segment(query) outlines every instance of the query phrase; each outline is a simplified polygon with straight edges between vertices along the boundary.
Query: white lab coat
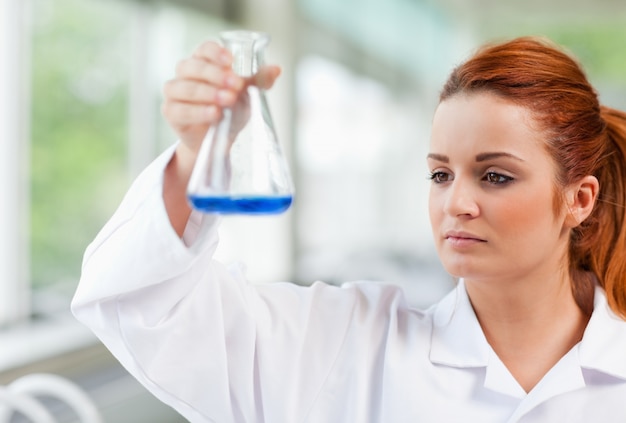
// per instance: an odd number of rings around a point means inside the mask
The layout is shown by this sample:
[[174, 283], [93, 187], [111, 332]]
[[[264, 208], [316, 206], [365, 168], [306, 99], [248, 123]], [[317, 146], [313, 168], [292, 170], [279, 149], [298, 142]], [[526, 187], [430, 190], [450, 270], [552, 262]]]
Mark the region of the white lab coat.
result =
[[594, 312], [582, 341], [564, 356], [527, 395], [491, 349], [477, 321], [462, 283], [439, 303], [424, 311], [409, 308], [400, 289], [376, 283], [348, 283], [340, 287], [318, 283], [306, 288], [287, 283], [249, 284], [238, 268], [228, 269], [211, 258], [217, 242], [217, 218], [195, 215], [185, 233], [185, 243], [178, 238], [170, 226], [162, 200], [162, 172], [172, 153], [171, 148], [157, 159], [135, 182], [120, 207], [86, 251], [81, 281], [71, 307], [77, 318], [90, 327], [126, 368], [157, 397], [193, 422], [341, 423], [390, 422], [626, 422], [626, 323], [610, 313], [603, 291], [597, 287]]

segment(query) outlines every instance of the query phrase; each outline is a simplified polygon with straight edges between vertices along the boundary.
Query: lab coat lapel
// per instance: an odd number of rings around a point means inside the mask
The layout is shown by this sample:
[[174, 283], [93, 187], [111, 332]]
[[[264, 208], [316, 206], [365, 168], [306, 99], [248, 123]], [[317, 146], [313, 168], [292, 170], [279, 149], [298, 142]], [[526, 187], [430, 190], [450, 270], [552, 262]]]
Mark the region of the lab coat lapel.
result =
[[610, 309], [603, 289], [598, 286], [595, 291], [594, 310], [586, 329], [580, 345], [580, 363], [581, 367], [595, 370], [626, 381], [626, 322], [614, 314]]
[[435, 311], [430, 355], [430, 359], [432, 363], [461, 368], [470, 368], [485, 367], [484, 388], [518, 399], [525, 397], [525, 392], [497, 356], [487, 341], [478, 321], [466, 291], [463, 281], [461, 280], [457, 288], [441, 301]]
[[[430, 357], [432, 363], [461, 368], [478, 367], [485, 367], [484, 388], [518, 399], [526, 399], [526, 393], [490, 346], [480, 326], [462, 280], [458, 287], [440, 302], [434, 314], [433, 329]], [[568, 380], [574, 389], [584, 386], [576, 351], [572, 357], [564, 358], [557, 369], [553, 369], [551, 373], [559, 373], [558, 379]], [[562, 384], [558, 383], [542, 388], [545, 396], [552, 396], [563, 392]], [[528, 398], [526, 402], [535, 403]]]
[[449, 293], [437, 306], [434, 313], [432, 338], [430, 354], [431, 363], [447, 365], [454, 367], [487, 367], [491, 348], [488, 343], [480, 326], [470, 302], [462, 279], [456, 289]]

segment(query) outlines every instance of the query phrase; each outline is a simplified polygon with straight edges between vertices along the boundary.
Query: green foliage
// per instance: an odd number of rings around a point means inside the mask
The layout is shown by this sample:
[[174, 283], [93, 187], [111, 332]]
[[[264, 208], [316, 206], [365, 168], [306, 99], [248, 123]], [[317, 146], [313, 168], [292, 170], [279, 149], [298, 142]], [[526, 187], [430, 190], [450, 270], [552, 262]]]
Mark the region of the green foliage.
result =
[[124, 3], [88, 0], [35, 1], [32, 53], [31, 194], [31, 277], [35, 287], [67, 283], [75, 285], [80, 271], [81, 256], [87, 244], [122, 195], [125, 183], [125, 169], [127, 73], [129, 52], [127, 11]]
[[[72, 293], [80, 275], [80, 266], [85, 248], [118, 205], [130, 182], [127, 167], [128, 129], [128, 97], [131, 60], [131, 32], [137, 5], [131, 1], [89, 0], [33, 0], [31, 147], [31, 226], [30, 242], [31, 280], [34, 289], [52, 288], [63, 295]], [[152, 5], [146, 11], [166, 18], [172, 14], [184, 21], [183, 38], [190, 43], [189, 51], [201, 40], [217, 33], [225, 24], [202, 14], [186, 12], [177, 7]], [[164, 138], [163, 144], [169, 145], [174, 140], [171, 132], [161, 120], [157, 125], [156, 139]], [[174, 37], [181, 35], [181, 28], [173, 25]]]
[[626, 26], [622, 20], [618, 22], [606, 21], [589, 23], [580, 27], [569, 25], [561, 25], [555, 26], [545, 32], [556, 42], [569, 48], [578, 58], [588, 72], [594, 79], [603, 80], [614, 83], [626, 84], [626, 56], [623, 52], [626, 38]]
[[488, 22], [483, 22], [479, 30], [481, 38], [488, 40], [510, 38], [526, 35], [544, 36], [564, 47], [577, 57], [591, 78], [603, 84], [626, 86], [626, 55], [623, 54], [626, 37], [626, 27], [624, 23], [623, 14], [616, 11], [615, 17], [598, 16], [593, 14], [572, 16], [568, 15], [547, 14], [540, 16], [527, 15], [523, 13], [516, 13], [501, 19], [494, 19]]

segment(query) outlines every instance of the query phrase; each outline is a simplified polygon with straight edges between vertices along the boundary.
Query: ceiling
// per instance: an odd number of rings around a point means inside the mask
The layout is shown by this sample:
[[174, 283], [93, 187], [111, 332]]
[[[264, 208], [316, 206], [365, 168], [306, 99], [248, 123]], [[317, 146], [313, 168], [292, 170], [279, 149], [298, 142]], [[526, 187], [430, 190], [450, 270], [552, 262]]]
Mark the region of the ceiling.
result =
[[576, 23], [611, 22], [626, 26], [626, 1], [622, 0], [427, 0], [448, 16], [474, 29], [479, 33], [496, 34], [503, 29], [508, 29], [512, 26], [518, 25], [527, 26], [540, 25], [544, 23], [568, 25]]
[[590, 16], [600, 18], [626, 14], [626, 3], [622, 0], [430, 0], [431, 4], [443, 9], [449, 10], [451, 13], [466, 17], [471, 17], [478, 20], [483, 20], [487, 18], [494, 18], [516, 14], [540, 17], [547, 14], [554, 18], [561, 16], [568, 18], [579, 16]]
[[[473, 26], [482, 27], [485, 23], [489, 27], [504, 24], [511, 19], [522, 20], [559, 20], [563, 21], [585, 19], [626, 19], [626, 1], [622, 0], [344, 0], [338, 3], [351, 4], [353, 9], [358, 10], [376, 3], [399, 4], [412, 4], [419, 7], [426, 7], [439, 10], [444, 14]], [[134, 0], [149, 3], [170, 3], [229, 18], [235, 19], [246, 5], [253, 2], [262, 2], [266, 0]], [[318, 0], [289, 0], [301, 6], [310, 2], [314, 3]]]

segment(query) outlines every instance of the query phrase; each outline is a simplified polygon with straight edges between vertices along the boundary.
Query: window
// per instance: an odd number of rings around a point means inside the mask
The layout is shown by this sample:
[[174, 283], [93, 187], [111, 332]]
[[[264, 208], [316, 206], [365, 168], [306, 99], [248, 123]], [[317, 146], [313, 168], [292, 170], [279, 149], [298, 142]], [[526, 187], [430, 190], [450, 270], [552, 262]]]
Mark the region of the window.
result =
[[[234, 24], [174, 4], [221, 8], [221, 16], [246, 17], [246, 27], [266, 28], [280, 37], [297, 32], [290, 40], [273, 40], [268, 51], [287, 73], [268, 96], [282, 142], [292, 153], [298, 183], [294, 213], [276, 220], [233, 218], [224, 223], [220, 254], [225, 260], [241, 259], [249, 265], [252, 280], [294, 278], [304, 283], [319, 278], [334, 281], [366, 276], [387, 279], [400, 267], [411, 272], [414, 263], [406, 258], [427, 251], [427, 219], [413, 219], [414, 213], [424, 214], [418, 191], [422, 177], [419, 167], [438, 88], [450, 67], [478, 43], [473, 40], [525, 33], [546, 33], [579, 54], [608, 103], [623, 108], [624, 60], [618, 53], [625, 29], [617, 14], [612, 20], [598, 13], [575, 22], [552, 15], [543, 20], [523, 19], [525, 14], [496, 15], [496, 9], [473, 15], [455, 14], [444, 4], [421, 4], [402, 1], [375, 1], [365, 4], [299, 0], [286, 14], [262, 13], [260, 3], [238, 2], [172, 0], [167, 2], [84, 0], [5, 0], [0, 3], [0, 141], [5, 149], [0, 159], [0, 325], [37, 315], [66, 310], [78, 280], [83, 250], [116, 207], [133, 177], [174, 138], [159, 113], [161, 84], [172, 75], [176, 61], [187, 54], [201, 41]], [[362, 266], [371, 264], [370, 255], [387, 257], [376, 270]], [[320, 80], [338, 85], [333, 90], [311, 90]], [[294, 101], [292, 81], [297, 85], [297, 105]], [[359, 14], [348, 12], [361, 5]], [[424, 260], [436, 260], [425, 253]]]
[[412, 92], [408, 95], [397, 92], [385, 84], [355, 72], [340, 64], [318, 56], [305, 56], [299, 63], [297, 75], [298, 113], [296, 160], [299, 178], [297, 236], [299, 249], [296, 262], [297, 278], [303, 281], [321, 280], [338, 283], [350, 280], [366, 279], [390, 282], [403, 286], [411, 302], [416, 305], [429, 305], [443, 296], [451, 287], [451, 279], [445, 275], [435, 255], [427, 209], [428, 187], [426, 161], [430, 117], [423, 100]]
[[1, 279], [0, 290], [0, 323], [6, 324], [36, 316], [67, 311], [80, 274], [82, 255], [87, 245], [118, 205], [130, 182], [158, 153], [176, 140], [160, 115], [161, 88], [164, 81], [172, 77], [176, 61], [188, 54], [197, 43], [225, 27], [223, 22], [194, 12], [165, 5], [147, 5], [142, 2], [111, 2], [99, 0], [7, 0], [2, 4], [2, 62], [0, 77], [4, 93], [13, 93], [2, 97], [2, 138], [7, 154], [2, 157], [4, 188], [0, 227], [5, 235], [0, 246]]
[[67, 306], [67, 300], [78, 278], [82, 254], [87, 243], [95, 234], [104, 219], [111, 213], [127, 182], [126, 153], [130, 52], [130, 4], [120, 2], [113, 4], [94, 1], [67, 1], [40, 1], [32, 3], [31, 116], [30, 173], [30, 281], [35, 294], [33, 311], [37, 313]]

